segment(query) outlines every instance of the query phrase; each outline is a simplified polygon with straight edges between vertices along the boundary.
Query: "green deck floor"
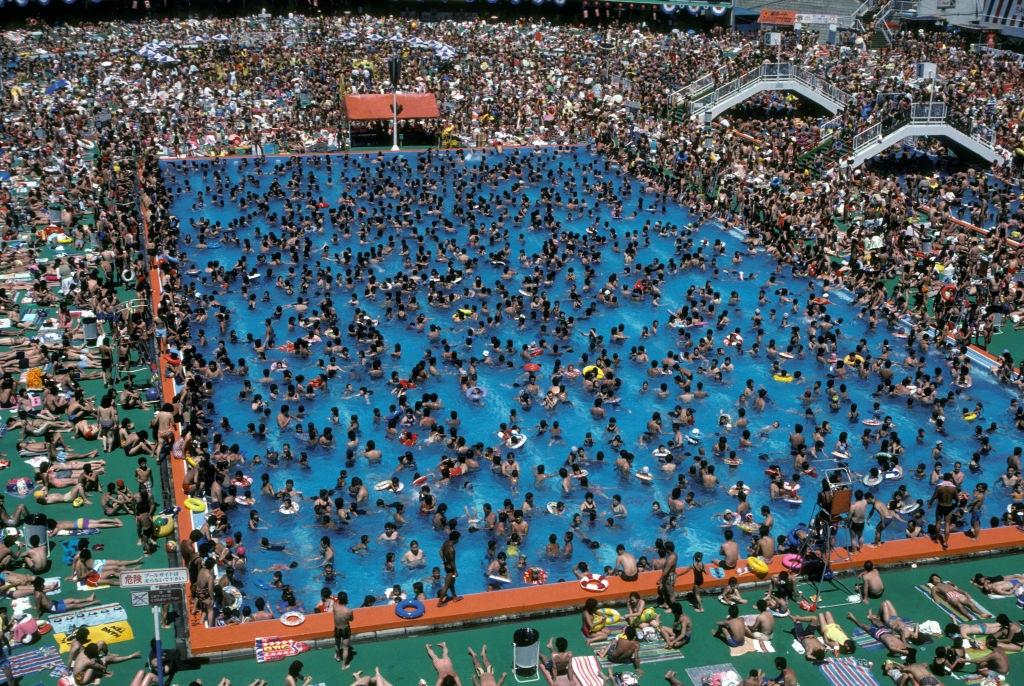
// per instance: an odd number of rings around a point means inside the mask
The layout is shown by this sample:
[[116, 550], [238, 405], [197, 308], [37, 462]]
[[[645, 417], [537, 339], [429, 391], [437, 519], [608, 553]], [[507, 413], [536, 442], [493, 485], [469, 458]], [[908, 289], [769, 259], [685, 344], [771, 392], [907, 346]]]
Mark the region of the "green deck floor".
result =
[[[464, 683], [471, 684], [472, 667], [467, 648], [479, 651], [485, 643], [497, 675], [510, 670], [512, 659], [512, 633], [521, 626], [532, 626], [540, 632], [542, 646], [550, 637], [565, 636], [576, 655], [592, 654], [580, 634], [578, 614], [557, 617], [523, 620], [389, 640], [358, 641], [351, 669], [343, 673], [330, 649], [314, 650], [299, 656], [314, 684], [351, 684], [353, 671], [371, 672], [378, 666], [386, 679], [397, 685], [414, 685], [422, 678], [432, 685], [436, 679], [423, 645], [445, 642]], [[705, 613], [697, 614], [688, 607], [686, 611], [694, 620], [693, 640], [676, 658], [645, 664], [640, 682], [644, 684], [662, 683], [666, 670], [677, 670], [686, 684], [685, 668], [730, 662], [745, 676], [750, 669], [761, 668], [770, 671], [775, 655], [785, 656], [803, 685], [827, 684], [819, 670], [791, 650], [792, 637], [784, 633], [792, 624], [788, 619], [779, 619], [774, 642], [777, 654], [750, 654], [732, 659], [725, 645], [710, 635], [715, 623], [725, 617], [725, 607], [714, 598], [705, 598]], [[990, 574], [1024, 571], [1024, 555], [1010, 555], [978, 560], [902, 569], [884, 573], [886, 596], [906, 618], [916, 621], [935, 620], [943, 625], [949, 620], [943, 612], [914, 587], [934, 571], [968, 589], [971, 576], [978, 571]], [[291, 660], [257, 665], [255, 658], [206, 665], [198, 669], [179, 672], [172, 682], [183, 686], [200, 677], [204, 684], [216, 684], [221, 677], [228, 676], [234, 686], [246, 685], [256, 678], [266, 679], [271, 685], [282, 684]], [[1024, 618], [1013, 599], [991, 600], [972, 590], [970, 594], [992, 613], [1007, 612], [1015, 621]], [[868, 605], [843, 605], [830, 608], [849, 635], [854, 630], [845, 613], [852, 611], [862, 620], [868, 607], [877, 611], [879, 600]], [[874, 663], [872, 671], [881, 685], [894, 683], [879, 669], [886, 656], [883, 649], [859, 650], [857, 655]], [[846, 590], [822, 586], [823, 604], [845, 603]], [[919, 649], [919, 661], [930, 661], [935, 647], [949, 642], [938, 640]], [[1016, 669], [1024, 673], [1024, 656], [1012, 656], [1011, 684], [1024, 683], [1014, 680]], [[759, 591], [752, 589], [744, 593], [752, 601], [761, 596]], [[273, 635], [275, 625], [268, 622], [268, 634]], [[944, 679], [945, 684], [956, 684], [956, 679]], [[515, 683], [510, 671], [507, 683]]]

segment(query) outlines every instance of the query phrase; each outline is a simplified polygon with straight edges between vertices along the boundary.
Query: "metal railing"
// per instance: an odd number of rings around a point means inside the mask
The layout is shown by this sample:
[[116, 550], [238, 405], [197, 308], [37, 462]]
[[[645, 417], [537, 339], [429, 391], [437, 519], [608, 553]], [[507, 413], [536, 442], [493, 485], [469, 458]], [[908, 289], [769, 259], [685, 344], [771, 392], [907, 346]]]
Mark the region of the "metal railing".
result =
[[691, 114], [699, 114], [712, 108], [717, 104], [754, 83], [760, 82], [797, 81], [843, 107], [850, 101], [851, 96], [803, 67], [790, 63], [767, 63], [736, 78], [713, 90], [691, 100]]
[[882, 122], [876, 123], [857, 133], [853, 140], [853, 152], [858, 153], [891, 133], [907, 125], [936, 125], [941, 124], [953, 127], [971, 138], [976, 142], [991, 149], [995, 147], [996, 133], [994, 129], [986, 125], [972, 121], [966, 122], [957, 119], [944, 101], [913, 103], [908, 116], [886, 122], [884, 128]]
[[842, 115], [838, 115], [835, 117], [828, 120], [821, 125], [819, 130], [821, 134], [820, 141], [822, 143], [835, 139], [840, 135], [842, 127]]
[[984, 44], [972, 44], [971, 48], [972, 52], [980, 54], [988, 54], [994, 57], [1013, 60], [1019, 63], [1024, 63], [1024, 54], [1013, 51], [994, 48]]

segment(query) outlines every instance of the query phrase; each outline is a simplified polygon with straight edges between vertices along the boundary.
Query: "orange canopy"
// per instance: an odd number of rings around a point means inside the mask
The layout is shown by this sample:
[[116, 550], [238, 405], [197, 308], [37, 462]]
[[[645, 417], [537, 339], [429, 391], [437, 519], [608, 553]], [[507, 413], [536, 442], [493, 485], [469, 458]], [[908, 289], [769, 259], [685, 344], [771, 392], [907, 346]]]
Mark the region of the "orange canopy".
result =
[[[345, 95], [345, 103], [348, 119], [354, 121], [389, 120], [393, 118], [392, 109], [393, 96], [389, 94], [370, 94], [366, 95]], [[436, 98], [433, 93], [400, 93], [397, 97], [398, 103], [401, 109], [398, 119], [432, 119], [440, 116]]]

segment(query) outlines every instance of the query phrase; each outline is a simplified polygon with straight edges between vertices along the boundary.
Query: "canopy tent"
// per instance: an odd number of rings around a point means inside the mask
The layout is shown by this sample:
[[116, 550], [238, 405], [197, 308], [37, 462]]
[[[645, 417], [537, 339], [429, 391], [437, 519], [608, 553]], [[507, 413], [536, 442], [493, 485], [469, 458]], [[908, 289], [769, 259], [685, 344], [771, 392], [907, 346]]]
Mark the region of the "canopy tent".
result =
[[[372, 94], [368, 95], [345, 95], [345, 104], [348, 120], [355, 121], [389, 120], [393, 118], [392, 108], [393, 96], [389, 94]], [[400, 108], [399, 119], [405, 120], [412, 119], [437, 119], [440, 115], [435, 95], [431, 93], [405, 93], [397, 95], [397, 100]]]

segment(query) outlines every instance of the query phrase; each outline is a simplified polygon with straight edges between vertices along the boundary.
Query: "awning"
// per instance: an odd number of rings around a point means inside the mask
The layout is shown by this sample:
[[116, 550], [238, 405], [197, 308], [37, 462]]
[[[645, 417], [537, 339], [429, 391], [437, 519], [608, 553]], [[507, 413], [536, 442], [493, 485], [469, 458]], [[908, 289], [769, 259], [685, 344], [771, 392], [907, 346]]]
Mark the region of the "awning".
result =
[[[348, 119], [354, 121], [389, 120], [393, 118], [392, 108], [393, 96], [389, 94], [373, 94], [369, 95], [345, 95], [345, 103]], [[436, 98], [433, 93], [407, 93], [396, 96], [400, 108], [399, 119], [432, 119], [440, 116]]]

